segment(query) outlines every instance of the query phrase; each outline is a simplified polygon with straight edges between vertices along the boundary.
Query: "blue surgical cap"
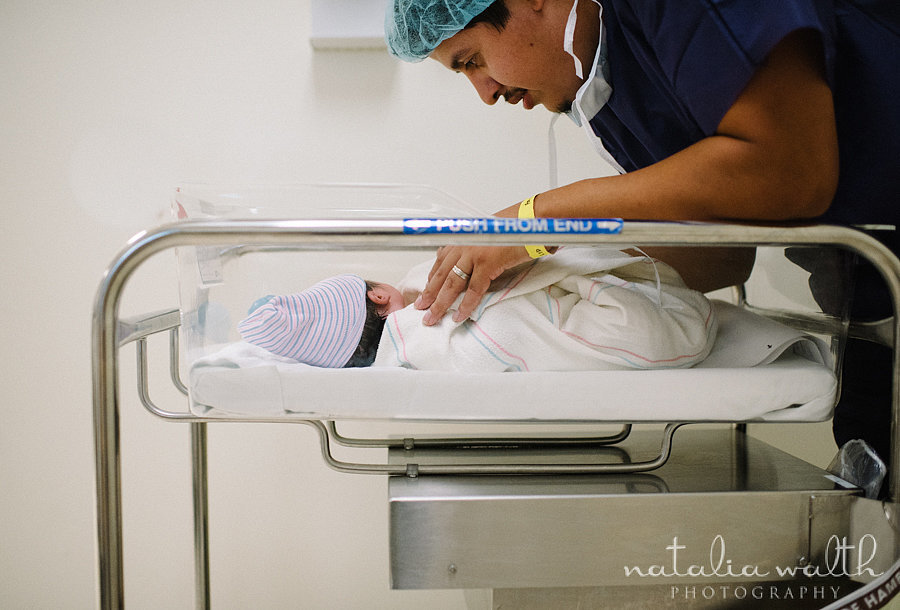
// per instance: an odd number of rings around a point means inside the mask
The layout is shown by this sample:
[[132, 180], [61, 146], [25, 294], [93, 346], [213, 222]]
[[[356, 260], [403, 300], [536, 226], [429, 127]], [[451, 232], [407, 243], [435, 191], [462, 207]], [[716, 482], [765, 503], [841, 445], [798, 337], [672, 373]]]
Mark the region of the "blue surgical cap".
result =
[[423, 60], [442, 42], [458, 33], [474, 18], [492, 4], [494, 0], [388, 0], [385, 22], [385, 38], [391, 54], [405, 61], [416, 62]]

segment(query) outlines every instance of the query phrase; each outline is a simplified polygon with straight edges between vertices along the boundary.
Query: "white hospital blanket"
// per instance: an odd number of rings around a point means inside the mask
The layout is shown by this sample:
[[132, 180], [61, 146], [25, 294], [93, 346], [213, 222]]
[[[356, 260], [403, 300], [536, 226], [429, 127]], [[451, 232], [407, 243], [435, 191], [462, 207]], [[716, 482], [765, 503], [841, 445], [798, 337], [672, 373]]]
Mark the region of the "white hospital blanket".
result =
[[[553, 257], [541, 258], [499, 283], [495, 283], [468, 320], [455, 324], [450, 317], [460, 299], [438, 325], [427, 327], [421, 322], [425, 312], [409, 306], [388, 316], [373, 366], [399, 366], [419, 370], [438, 370], [464, 372], [547, 371], [688, 368], [707, 357], [715, 339], [717, 324], [714, 310], [703, 295], [686, 287], [673, 268], [645, 257], [633, 257], [611, 248], [567, 248], [560, 249]], [[406, 289], [417, 281], [422, 289], [429, 264], [413, 269], [401, 285]]]
[[321, 369], [290, 361], [243, 342], [234, 343], [194, 362], [188, 378], [192, 409], [197, 415], [256, 418], [351, 419], [386, 419], [416, 421], [564, 421], [647, 422], [820, 421], [831, 417], [837, 386], [828, 351], [819, 340], [726, 303], [713, 302], [719, 322], [718, 337], [708, 358], [691, 369], [546, 372], [489, 374], [410, 370], [396, 367], [376, 367], [353, 369]]

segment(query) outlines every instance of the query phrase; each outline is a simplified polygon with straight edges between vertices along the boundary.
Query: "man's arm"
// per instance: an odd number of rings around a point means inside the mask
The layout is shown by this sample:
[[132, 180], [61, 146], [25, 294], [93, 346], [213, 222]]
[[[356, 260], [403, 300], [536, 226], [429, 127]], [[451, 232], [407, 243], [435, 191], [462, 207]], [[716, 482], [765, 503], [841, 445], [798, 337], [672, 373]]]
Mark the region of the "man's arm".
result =
[[539, 195], [535, 202], [536, 215], [551, 217], [593, 217], [614, 216], [632, 219], [678, 220], [790, 220], [816, 217], [827, 210], [835, 193], [838, 173], [838, 150], [832, 96], [824, 77], [824, 67], [818, 33], [806, 30], [790, 34], [777, 45], [723, 118], [715, 134], [651, 166], [624, 175], [580, 181]]
[[[827, 211], [836, 190], [838, 171], [838, 147], [831, 92], [824, 77], [824, 63], [818, 33], [804, 30], [790, 34], [775, 47], [721, 121], [715, 134], [651, 166], [623, 175], [584, 180], [539, 194], [533, 204], [537, 217], [622, 217], [627, 219], [720, 221], [735, 220], [788, 220], [812, 218]], [[428, 283], [416, 307], [431, 309], [425, 323], [434, 323], [441, 318], [458, 295], [465, 289], [466, 293], [457, 317], [466, 318], [480, 302], [492, 279], [509, 266], [528, 258], [523, 248], [443, 248]], [[453, 264], [472, 275], [468, 285], [449, 276]], [[683, 274], [692, 275], [690, 260], [683, 260], [677, 267]], [[501, 216], [516, 216], [517, 204], [497, 213]], [[699, 267], [711, 275], [724, 270]]]

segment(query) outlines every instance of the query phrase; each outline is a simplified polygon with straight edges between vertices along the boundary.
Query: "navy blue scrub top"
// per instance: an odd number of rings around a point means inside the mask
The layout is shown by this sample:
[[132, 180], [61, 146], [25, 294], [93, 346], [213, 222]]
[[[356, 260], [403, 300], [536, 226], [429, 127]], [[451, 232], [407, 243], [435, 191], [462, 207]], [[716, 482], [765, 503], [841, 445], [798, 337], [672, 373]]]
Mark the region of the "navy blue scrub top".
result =
[[611, 99], [590, 122], [607, 149], [627, 171], [638, 169], [670, 156], [716, 131], [718, 124], [774, 46], [788, 34], [801, 28], [812, 28], [821, 33], [828, 78], [834, 95], [841, 165], [838, 189], [834, 202], [822, 220], [844, 224], [900, 224], [900, 3], [895, 0], [820, 1], [806, 0], [601, 0], [609, 53]]

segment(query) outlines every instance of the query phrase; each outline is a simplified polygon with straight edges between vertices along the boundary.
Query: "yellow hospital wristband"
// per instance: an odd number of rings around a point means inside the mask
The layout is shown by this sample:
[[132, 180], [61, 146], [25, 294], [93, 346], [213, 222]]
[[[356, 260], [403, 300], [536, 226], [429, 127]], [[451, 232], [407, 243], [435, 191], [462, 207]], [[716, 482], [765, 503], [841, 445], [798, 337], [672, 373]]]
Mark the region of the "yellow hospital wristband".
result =
[[[535, 219], [534, 208], [534, 201], [536, 195], [528, 198], [520, 203], [518, 209], [518, 219]], [[550, 254], [549, 250], [544, 246], [538, 245], [526, 245], [525, 247], [528, 254], [533, 260]]]

